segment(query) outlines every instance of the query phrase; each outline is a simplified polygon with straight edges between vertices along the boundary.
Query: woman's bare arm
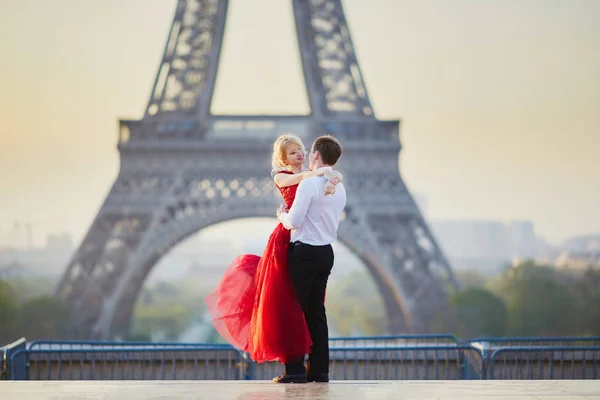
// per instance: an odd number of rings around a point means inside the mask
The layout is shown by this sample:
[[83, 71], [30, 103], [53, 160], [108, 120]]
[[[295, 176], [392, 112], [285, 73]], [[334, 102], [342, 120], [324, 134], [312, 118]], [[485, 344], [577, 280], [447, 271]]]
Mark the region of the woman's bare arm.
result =
[[321, 176], [325, 174], [321, 169], [316, 171], [306, 171], [296, 174], [277, 173], [274, 177], [275, 184], [279, 187], [287, 187], [295, 185], [300, 183], [304, 179], [315, 176]]

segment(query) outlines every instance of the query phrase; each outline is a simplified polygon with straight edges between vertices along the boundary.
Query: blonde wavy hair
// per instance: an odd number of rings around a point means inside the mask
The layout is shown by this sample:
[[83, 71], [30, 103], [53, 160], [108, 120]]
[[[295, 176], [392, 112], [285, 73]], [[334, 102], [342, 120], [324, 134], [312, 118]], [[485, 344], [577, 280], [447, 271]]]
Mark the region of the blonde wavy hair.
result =
[[272, 172], [289, 169], [289, 166], [286, 162], [286, 151], [290, 145], [296, 145], [302, 149], [306, 154], [306, 150], [304, 145], [299, 137], [293, 134], [284, 134], [277, 138], [273, 145], [272, 164]]

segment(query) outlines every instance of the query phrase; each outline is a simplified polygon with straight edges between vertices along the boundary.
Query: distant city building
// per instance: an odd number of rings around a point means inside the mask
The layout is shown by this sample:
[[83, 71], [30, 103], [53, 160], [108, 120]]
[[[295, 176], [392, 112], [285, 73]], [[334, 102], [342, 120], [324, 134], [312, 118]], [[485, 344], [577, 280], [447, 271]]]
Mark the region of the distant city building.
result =
[[16, 262], [13, 262], [6, 265], [0, 265], [0, 279], [4, 280], [8, 280], [16, 278], [28, 277], [36, 275], [36, 273], [26, 268], [22, 265]]
[[512, 258], [533, 258], [539, 255], [540, 249], [540, 240], [535, 236], [534, 225], [531, 221], [512, 221], [506, 226], [507, 242]]
[[456, 269], [476, 269], [483, 272], [487, 271], [491, 273], [497, 272], [500, 268], [516, 259], [534, 259], [545, 253], [547, 245], [544, 240], [536, 236], [533, 223], [529, 221], [514, 221], [507, 224], [500, 221], [491, 220], [487, 221], [472, 221], [459, 220], [455, 221], [435, 221], [430, 224], [433, 231], [442, 248]]
[[568, 250], [580, 251], [581, 252], [587, 251], [600, 250], [600, 234], [594, 234], [592, 235], [586, 235], [578, 236], [567, 239], [562, 247]]
[[600, 251], [590, 251], [584, 252], [568, 250], [564, 250], [555, 261], [554, 264], [557, 268], [582, 270], [589, 269], [593, 269], [600, 270]]
[[561, 251], [558, 257], [555, 258], [554, 264], [557, 268], [574, 269], [596, 269], [600, 270], [600, 235], [587, 235], [585, 236], [579, 236], [568, 239], [561, 247]]
[[67, 233], [60, 233], [58, 234], [48, 234], [46, 237], [46, 248], [56, 250], [66, 250], [73, 251], [74, 247], [73, 241], [71, 235]]
[[446, 222], [432, 222], [431, 226], [442, 247], [447, 254], [452, 257], [472, 258], [485, 257], [499, 257], [503, 258], [510, 257], [505, 224], [495, 221], [448, 221]]
[[73, 243], [70, 235], [65, 233], [47, 235], [45, 247], [33, 247], [21, 245], [16, 241], [5, 247], [0, 247], [0, 266], [13, 265], [13, 264], [26, 267], [28, 276], [35, 275], [57, 275], [63, 272], [66, 264], [74, 249]]

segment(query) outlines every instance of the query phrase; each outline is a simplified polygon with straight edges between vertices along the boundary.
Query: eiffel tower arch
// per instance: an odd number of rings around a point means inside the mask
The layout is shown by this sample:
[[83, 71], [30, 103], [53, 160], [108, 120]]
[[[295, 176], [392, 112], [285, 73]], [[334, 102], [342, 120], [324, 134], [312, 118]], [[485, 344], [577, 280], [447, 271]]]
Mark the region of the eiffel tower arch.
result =
[[182, 240], [210, 225], [233, 219], [249, 217], [273, 217], [280, 200], [269, 173], [269, 157], [273, 140], [282, 133], [295, 132], [309, 145], [316, 136], [328, 133], [340, 138], [345, 152], [337, 168], [344, 174], [349, 199], [339, 230], [339, 239], [364, 262], [377, 284], [384, 301], [391, 332], [426, 332], [432, 313], [458, 285], [453, 273], [398, 172], [399, 122], [377, 120], [365, 87], [340, 0], [292, 0], [297, 35], [311, 114], [302, 116], [242, 116], [212, 115], [210, 111], [225, 28], [228, 0], [179, 0], [162, 59], [144, 117], [139, 120], [121, 120], [118, 145], [120, 156], [119, 174], [90, 228], [71, 260], [57, 288], [57, 295], [71, 306], [73, 337], [103, 339], [127, 332], [137, 297], [148, 274], [159, 259]]

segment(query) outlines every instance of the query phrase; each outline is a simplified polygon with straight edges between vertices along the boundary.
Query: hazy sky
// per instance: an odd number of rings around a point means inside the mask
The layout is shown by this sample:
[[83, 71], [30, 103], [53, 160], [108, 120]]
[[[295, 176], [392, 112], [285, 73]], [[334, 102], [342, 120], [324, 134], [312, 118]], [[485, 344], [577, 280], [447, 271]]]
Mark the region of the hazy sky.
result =
[[[400, 171], [412, 190], [427, 195], [429, 219], [531, 219], [539, 233], [556, 242], [570, 235], [600, 232], [600, 0], [344, 0], [344, 6], [362, 69], [378, 118], [401, 118], [403, 150]], [[78, 242], [89, 226], [118, 172], [117, 118], [140, 118], [147, 101], [174, 12], [175, 0], [0, 0], [0, 235], [16, 221], [33, 223], [36, 242], [41, 242], [46, 232], [68, 230]], [[213, 108], [213, 113], [304, 113], [308, 111], [294, 31], [291, 2], [280, 0], [232, 0]]]

